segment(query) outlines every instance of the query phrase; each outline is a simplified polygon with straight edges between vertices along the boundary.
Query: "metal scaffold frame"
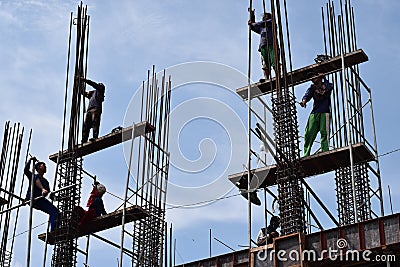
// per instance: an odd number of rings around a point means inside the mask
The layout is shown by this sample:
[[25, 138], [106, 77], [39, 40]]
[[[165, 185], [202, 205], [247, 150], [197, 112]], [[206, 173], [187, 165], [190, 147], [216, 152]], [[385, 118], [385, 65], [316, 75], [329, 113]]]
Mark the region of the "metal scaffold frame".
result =
[[[122, 266], [124, 258], [128, 255], [132, 266], [154, 267], [163, 265], [165, 252], [164, 241], [166, 229], [165, 211], [169, 166], [169, 155], [168, 148], [170, 101], [171, 97], [171, 77], [166, 78], [165, 70], [159, 82], [154, 65], [152, 72], [148, 71], [148, 78], [141, 89], [140, 122], [126, 128], [116, 129], [112, 133], [99, 138], [95, 143], [80, 144], [80, 128], [85, 110], [83, 98], [85, 86], [80, 77], [86, 77], [88, 56], [89, 18], [86, 7], [80, 2], [76, 19], [71, 12], [68, 48], [68, 53], [61, 149], [57, 154], [50, 155], [50, 159], [56, 162], [56, 172], [52, 192], [60, 214], [55, 231], [49, 233], [49, 224], [47, 224], [47, 232], [38, 236], [45, 244], [43, 266], [47, 263], [47, 244], [54, 244], [51, 266], [64, 267], [76, 266], [78, 261], [77, 252], [81, 253], [85, 256], [84, 265], [88, 267], [90, 235], [120, 250], [119, 266]], [[79, 226], [76, 208], [80, 205], [82, 180], [84, 173], [95, 180], [97, 178], [83, 169], [83, 156], [87, 155], [111, 146], [131, 140], [128, 156], [129, 160], [124, 197], [114, 196], [123, 202], [114, 212], [94, 219], [89, 227]], [[15, 233], [18, 220], [19, 208], [33, 202], [22, 199], [23, 182], [18, 196], [14, 192], [23, 134], [19, 124], [15, 124], [13, 129], [7, 121], [5, 128], [0, 163], [0, 205], [1, 235], [0, 266], [7, 267], [11, 264]], [[121, 225], [121, 236], [120, 245], [100, 236], [95, 232], [115, 227]], [[72, 89], [69, 88], [70, 57], [72, 52], [71, 41], [75, 33], [76, 41]], [[32, 223], [32, 215], [33, 211], [31, 206], [27, 256], [27, 266], [30, 266]], [[82, 249], [78, 247], [77, 238], [86, 235], [86, 247]], [[14, 225], [11, 247], [7, 242], [12, 221]], [[28, 157], [32, 132], [31, 130], [26, 158]], [[11, 213], [16, 211], [15, 221], [11, 220]], [[17, 206], [10, 207], [17, 201]], [[129, 241], [131, 249], [126, 245]], [[73, 93], [68, 96], [70, 89]]]
[[[120, 253], [120, 259], [119, 266], [122, 267], [123, 257], [124, 253], [130, 257], [132, 266], [140, 266], [149, 267], [162, 266], [164, 242], [165, 213], [166, 197], [168, 180], [169, 162], [168, 142], [171, 87], [171, 82], [170, 78], [167, 80], [164, 73], [161, 79], [161, 88], [154, 67], [151, 76], [149, 71], [147, 82], [143, 82], [142, 89], [142, 106], [140, 119], [148, 122], [155, 127], [156, 130], [140, 138], [135, 145], [132, 138], [129, 150], [129, 157], [128, 170], [123, 207], [126, 207], [129, 201], [143, 208], [149, 214], [145, 218], [134, 222], [131, 230], [126, 229], [124, 222], [122, 223]], [[131, 240], [131, 244], [132, 248], [131, 253], [125, 253], [124, 248], [127, 237]], [[134, 150], [136, 154], [134, 161], [133, 156]], [[137, 162], [135, 167], [131, 162]]]
[[[131, 140], [131, 149], [129, 153], [129, 161], [125, 192], [122, 205], [121, 228], [121, 242], [119, 246], [113, 242], [109, 241], [94, 233], [91, 235], [112, 245], [120, 248], [119, 263], [121, 267], [125, 254], [131, 258], [132, 266], [158, 266], [163, 254], [163, 231], [165, 216], [165, 204], [169, 163], [168, 142], [170, 97], [171, 83], [170, 79], [166, 80], [164, 72], [162, 79], [162, 86], [158, 87], [158, 81], [154, 69], [150, 80], [150, 73], [147, 85], [143, 82], [142, 95], [141, 116], [140, 120], [146, 121], [154, 130], [142, 133], [136, 133], [136, 126], [132, 124], [132, 131], [122, 131], [122, 141]], [[78, 144], [80, 109], [84, 102], [81, 97], [84, 87], [79, 78], [75, 78], [74, 81], [70, 119], [68, 146], [66, 151], [61, 152], [57, 159], [62, 159], [58, 164], [59, 174], [59, 185], [64, 187], [72, 183], [76, 185], [72, 190], [76, 190], [68, 196], [78, 196], [72, 201], [68, 199], [68, 206], [59, 206], [62, 216], [60, 227], [55, 233], [54, 239], [55, 243], [52, 266], [76, 266], [76, 255], [78, 251], [85, 255], [85, 264], [88, 264], [89, 252], [89, 236], [87, 236], [86, 249], [78, 249], [74, 234], [78, 229], [72, 229], [76, 223], [74, 207], [78, 206], [80, 198], [80, 188], [82, 176], [82, 161], [77, 148]], [[70, 28], [73, 20], [77, 27], [77, 38], [75, 66], [75, 77], [85, 77], [88, 48], [89, 19], [86, 8], [81, 5], [78, 9], [78, 16], [76, 20], [71, 19]], [[146, 213], [143, 219], [134, 222], [133, 229], [129, 232], [127, 223], [131, 221], [132, 214], [126, 213], [132, 203]], [[132, 251], [126, 248], [125, 241], [132, 238]], [[132, 167], [132, 160], [135, 156], [136, 167]], [[57, 196], [62, 200], [67, 194]], [[68, 226], [62, 222], [69, 222]], [[73, 174], [67, 171], [72, 170]], [[137, 142], [135, 137], [139, 137]]]
[[[0, 221], [1, 244], [0, 245], [0, 267], [7, 267], [11, 266], [13, 253], [14, 241], [19, 213], [19, 206], [16, 210], [11, 207], [15, 202], [20, 203], [25, 200], [22, 196], [24, 178], [22, 181], [18, 195], [16, 192], [16, 187], [17, 173], [24, 132], [24, 128], [20, 126], [20, 123], [15, 123], [12, 127], [9, 120], [5, 123], [2, 148], [0, 158]], [[29, 150], [30, 142], [32, 131], [30, 131], [27, 155]], [[12, 238], [9, 237], [10, 233], [12, 234]], [[28, 247], [28, 255], [30, 249]], [[11, 244], [8, 243], [11, 239]]]
[[[336, 16], [334, 3], [328, 2], [326, 8], [322, 8], [322, 16], [324, 35], [324, 43], [325, 53], [331, 57], [342, 56], [342, 71], [332, 74], [335, 86], [332, 98], [332, 119], [331, 124], [333, 133], [331, 137], [334, 148], [348, 146], [351, 154], [353, 143], [364, 143], [373, 153], [375, 157], [372, 165], [366, 162], [356, 163], [351, 162], [350, 166], [336, 170], [335, 175], [339, 220], [340, 226], [370, 219], [374, 216], [384, 216], [380, 171], [379, 166], [375, 127], [372, 102], [371, 90], [360, 77], [358, 66], [350, 67], [345, 66], [344, 55], [357, 50], [354, 10], [349, 0], [340, 3], [339, 10], [340, 14]], [[366, 130], [364, 114], [369, 106], [371, 128]], [[376, 212], [371, 205], [371, 199], [377, 199], [379, 204]], [[371, 177], [375, 182], [373, 187], [371, 184]], [[373, 139], [372, 144], [368, 137]]]
[[[70, 31], [68, 55], [68, 62], [64, 109], [64, 115], [61, 151], [62, 162], [57, 162], [57, 172], [56, 177], [58, 189], [72, 186], [55, 195], [58, 202], [57, 207], [60, 213], [57, 230], [53, 236], [54, 240], [54, 244], [52, 260], [52, 266], [63, 267], [72, 266], [76, 266], [78, 246], [76, 238], [73, 238], [73, 234], [78, 231], [78, 219], [75, 210], [80, 204], [81, 195], [82, 171], [82, 157], [76, 154], [76, 151], [80, 141], [80, 124], [84, 110], [83, 97], [85, 90], [84, 83], [81, 82], [80, 77], [84, 77], [86, 72], [88, 47], [89, 25], [89, 17], [87, 14], [87, 8], [81, 3], [78, 7], [77, 18], [73, 20], [71, 12], [70, 23]], [[72, 87], [71, 103], [69, 107], [69, 128], [66, 130], [66, 124], [68, 104], [67, 105], [69, 66], [70, 65], [71, 37], [73, 25], [76, 26], [76, 35], [75, 58], [74, 79]], [[64, 150], [64, 141], [67, 141], [67, 151]], [[44, 254], [44, 266], [46, 256]], [[47, 242], [45, 250], [47, 250]]]
[[[272, 108], [269, 108], [265, 100], [260, 97], [255, 98], [261, 103], [265, 110], [263, 114], [255, 114], [251, 106], [251, 98], [248, 99], [249, 103], [249, 139], [250, 141], [254, 133], [263, 143], [265, 147], [271, 154], [277, 163], [277, 173], [278, 194], [277, 199], [280, 207], [281, 225], [282, 233], [287, 234], [304, 231], [304, 204], [303, 190], [300, 178], [300, 170], [298, 165], [299, 155], [297, 114], [293, 90], [289, 90], [289, 86], [288, 79], [290, 78], [287, 74], [286, 51], [284, 39], [284, 30], [282, 26], [282, 18], [280, 14], [280, 1], [275, 1], [271, 0], [272, 23], [274, 55], [275, 61], [274, 68], [275, 76], [283, 79], [276, 79], [276, 85], [277, 90], [271, 95]], [[266, 131], [266, 122], [264, 114], [269, 112], [272, 114], [274, 125], [274, 141]], [[252, 130], [251, 113], [255, 115], [260, 122], [255, 130]], [[249, 159], [248, 170], [248, 184], [250, 184], [251, 176]], [[249, 158], [255, 153], [251, 148], [251, 143], [249, 142]], [[250, 95], [251, 86], [249, 83], [248, 90], [248, 95]], [[264, 13], [265, 11], [265, 4], [263, 0]], [[251, 196], [248, 197], [250, 203]], [[250, 195], [250, 186], [248, 189]], [[251, 225], [251, 219], [248, 224]]]
[[[381, 183], [371, 90], [361, 78], [357, 62], [349, 63], [347, 56], [355, 52], [363, 54], [357, 47], [354, 14], [350, 0], [340, 1], [341, 14], [336, 18], [333, 1], [326, 4], [326, 12], [322, 7], [322, 17], [326, 60], [340, 58], [341, 66], [327, 68], [326, 76], [335, 83], [331, 100], [332, 108], [330, 150], [347, 148], [349, 167], [340, 167], [335, 169], [335, 175], [338, 215], [334, 215], [325, 205], [318, 195], [303, 179], [307, 177], [302, 166], [304, 161], [300, 156], [299, 137], [294, 86], [310, 80], [303, 72], [309, 69], [318, 69], [318, 65], [324, 63], [316, 60], [316, 64], [294, 71], [292, 69], [286, 1], [271, 0], [271, 10], [273, 21], [275, 66], [274, 67], [275, 76], [264, 83], [249, 84], [246, 94], [243, 86], [236, 91], [249, 102], [249, 120], [255, 117], [258, 122], [254, 128], [254, 122], [249, 122], [249, 141], [254, 137], [259, 139], [275, 163], [274, 175], [278, 189], [277, 197], [268, 187], [263, 188], [280, 204], [281, 234], [285, 235], [298, 232], [302, 233], [325, 229], [310, 204], [317, 203], [336, 226], [344, 225], [384, 215]], [[250, 204], [251, 198], [250, 192], [254, 192], [258, 180], [258, 187], [262, 184], [275, 184], [271, 181], [265, 182], [266, 177], [256, 176], [264, 174], [263, 169], [271, 166], [265, 158], [261, 159], [249, 142], [249, 157], [255, 156], [262, 167], [255, 169], [248, 168], [248, 199]], [[372, 156], [367, 160], [357, 161], [352, 160], [357, 156], [353, 150], [355, 145], [361, 145]], [[239, 173], [229, 177], [234, 182], [243, 192], [243, 183]], [[273, 134], [267, 132], [268, 127], [267, 116], [273, 116]], [[256, 112], [251, 102], [256, 102], [264, 108], [262, 113]], [[271, 92], [271, 100], [266, 99], [263, 95]], [[359, 63], [368, 60], [365, 54], [365, 59], [358, 59]], [[249, 229], [251, 229], [251, 218], [249, 213]], [[292, 79], [293, 74], [297, 75], [295, 83]], [[281, 14], [284, 8], [284, 24]], [[289, 64], [290, 72], [286, 71]], [[370, 116], [364, 117], [369, 112]], [[331, 170], [321, 172], [325, 173]]]
[[281, 4], [279, 0], [271, 1], [272, 25], [273, 30], [274, 56], [275, 61], [274, 68], [276, 78], [283, 76], [283, 79], [277, 79], [277, 90], [271, 94], [272, 107], [272, 111], [274, 122], [274, 134], [276, 149], [281, 152], [276, 154], [279, 163], [277, 173], [278, 199], [281, 221], [281, 231], [282, 235], [305, 231], [304, 199], [299, 166], [298, 161], [300, 157], [299, 143], [298, 134], [299, 136], [297, 117], [296, 102], [293, 94], [293, 90], [289, 90], [288, 81], [286, 57], [285, 53], [286, 51], [284, 39], [284, 28], [282, 27]]

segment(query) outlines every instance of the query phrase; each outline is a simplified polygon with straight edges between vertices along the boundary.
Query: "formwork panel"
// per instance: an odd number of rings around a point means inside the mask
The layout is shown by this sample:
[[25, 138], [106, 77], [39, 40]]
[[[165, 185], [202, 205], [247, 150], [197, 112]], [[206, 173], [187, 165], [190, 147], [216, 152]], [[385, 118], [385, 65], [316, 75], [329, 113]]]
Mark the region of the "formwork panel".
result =
[[257, 267], [269, 267], [274, 266], [274, 251], [272, 248], [270, 249], [265, 248], [256, 252], [252, 253], [253, 263], [255, 264], [252, 266]]
[[365, 246], [367, 249], [376, 248], [380, 246], [380, 238], [379, 223], [377, 220], [373, 220], [375, 221], [366, 222], [363, 227], [364, 227], [365, 239]]
[[344, 237], [347, 242], [347, 248], [351, 250], [360, 250], [360, 241], [359, 230], [358, 225], [351, 225], [353, 226], [346, 227], [344, 230]]
[[221, 267], [233, 267], [233, 255], [229, 254], [224, 256], [223, 256], [219, 258], [219, 263]]
[[247, 250], [236, 254], [235, 252], [234, 263], [234, 265], [238, 265], [244, 263], [248, 263], [249, 261], [249, 253]]
[[400, 235], [399, 218], [397, 215], [396, 217], [392, 217], [386, 218], [383, 220], [384, 229], [385, 237], [385, 243], [386, 245], [390, 245], [395, 243], [399, 243], [400, 241]]
[[210, 259], [206, 261], [200, 262], [202, 263], [198, 266], [205, 267], [216, 267], [217, 265], [217, 261], [214, 257], [214, 259]]
[[[280, 267], [301, 266], [301, 255], [302, 251], [301, 249], [300, 238], [298, 234], [294, 234], [294, 235], [283, 238], [275, 239], [275, 259], [277, 259], [277, 263], [276, 266]], [[284, 258], [286, 260], [278, 260], [277, 255], [281, 251], [285, 251], [286, 253], [280, 258]]]
[[322, 249], [321, 239], [320, 237], [320, 233], [316, 233], [316, 234], [310, 234], [306, 240], [306, 249], [309, 251], [313, 251], [316, 253], [316, 257], [319, 258], [320, 258]]
[[[337, 249], [337, 243], [340, 238], [341, 238], [339, 229], [337, 228], [327, 232], [326, 235], [326, 249], [330, 249], [333, 250]], [[326, 253], [324, 256], [327, 257]]]

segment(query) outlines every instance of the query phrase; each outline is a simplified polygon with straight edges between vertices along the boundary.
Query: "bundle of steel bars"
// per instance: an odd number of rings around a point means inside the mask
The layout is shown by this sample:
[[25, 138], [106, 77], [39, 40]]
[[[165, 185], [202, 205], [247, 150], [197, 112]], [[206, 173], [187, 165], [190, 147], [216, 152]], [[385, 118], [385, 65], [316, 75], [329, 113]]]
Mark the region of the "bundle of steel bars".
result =
[[[147, 121], [156, 128], [155, 132], [150, 133], [140, 140], [138, 152], [138, 159], [136, 168], [135, 182], [128, 185], [135, 196], [135, 203], [148, 211], [150, 215], [143, 220], [135, 222], [133, 226], [133, 253], [132, 266], [142, 266], [149, 267], [162, 266], [164, 243], [165, 207], [167, 189], [169, 165], [168, 139], [169, 131], [169, 120], [171, 89], [171, 83], [170, 78], [166, 81], [165, 72], [161, 79], [161, 88], [159, 85], [157, 76], [153, 67], [152, 76], [149, 71], [147, 83], [143, 83], [142, 92], [142, 98], [141, 119]], [[130, 199], [126, 195], [124, 199]]]
[[[54, 234], [54, 238], [55, 242], [53, 251], [52, 266], [62, 267], [71, 266], [76, 266], [77, 238], [70, 238], [77, 230], [77, 214], [73, 211], [80, 204], [81, 192], [82, 168], [82, 158], [78, 156], [75, 152], [80, 141], [80, 123], [83, 112], [82, 107], [82, 99], [85, 87], [80, 78], [85, 77], [87, 60], [89, 25], [89, 17], [87, 14], [87, 8], [82, 3], [78, 7], [77, 18], [73, 19], [71, 12], [70, 27], [70, 32], [68, 56], [68, 64], [66, 90], [65, 92], [64, 123], [62, 137], [62, 146], [60, 151], [66, 151], [67, 155], [61, 155], [63, 160], [57, 163], [57, 184], [58, 188], [64, 188], [68, 186], [75, 185], [57, 194], [58, 204], [58, 209], [60, 213], [60, 217], [57, 224], [58, 227]], [[67, 107], [68, 77], [69, 66], [70, 62], [69, 57], [71, 49], [71, 35], [73, 26], [76, 28], [76, 35], [75, 58], [74, 79], [72, 89], [71, 102], [69, 114], [69, 127], [66, 131]], [[67, 150], [64, 150], [64, 141], [67, 137]]]
[[[3, 143], [0, 158], [0, 203], [1, 201], [0, 209], [1, 213], [0, 218], [0, 232], [1, 236], [0, 253], [0, 266], [2, 267], [11, 266], [12, 252], [14, 244], [14, 238], [11, 237], [11, 245], [8, 244], [10, 233], [14, 237], [19, 213], [19, 208], [17, 211], [10, 209], [14, 201], [18, 201], [18, 204], [21, 200], [23, 182], [21, 185], [19, 195], [15, 194], [15, 188], [17, 177], [17, 172], [23, 137], [24, 130], [19, 123], [14, 123], [13, 127], [10, 126], [9, 120], [5, 125], [3, 139]], [[12, 218], [14, 221], [14, 227], [11, 229]], [[11, 216], [12, 212], [16, 212], [15, 216]]]
[[[360, 86], [358, 65], [351, 70], [350, 68], [344, 68], [338, 73], [333, 74], [334, 90], [332, 96], [332, 142], [334, 147], [342, 147], [362, 142], [363, 143], [367, 142], [364, 129], [362, 94]], [[370, 182], [367, 163], [358, 163], [335, 171], [336, 188], [339, 222], [342, 225], [363, 221], [371, 218], [370, 186]], [[333, 57], [342, 55], [357, 50], [356, 35], [354, 17], [354, 10], [349, 0], [339, 2], [339, 11], [335, 10], [335, 6], [333, 1], [326, 4], [326, 9], [322, 8], [322, 17], [324, 33], [324, 40], [325, 54]], [[380, 182], [380, 174], [377, 173], [379, 177], [377, 177]]]
[[285, 53], [284, 30], [282, 26], [281, 10], [281, 4], [279, 0], [271, 0], [271, 9], [273, 25], [273, 29], [274, 59], [275, 59], [274, 70], [276, 77], [282, 77], [282, 79], [277, 79], [277, 90], [271, 95], [274, 126], [274, 133], [276, 149], [281, 152], [276, 154], [279, 162], [277, 172], [278, 199], [281, 221], [281, 231], [282, 235], [305, 231], [304, 198], [299, 165], [300, 152], [299, 151], [299, 135], [297, 118], [296, 103], [292, 90], [289, 90], [288, 81], [286, 57]]

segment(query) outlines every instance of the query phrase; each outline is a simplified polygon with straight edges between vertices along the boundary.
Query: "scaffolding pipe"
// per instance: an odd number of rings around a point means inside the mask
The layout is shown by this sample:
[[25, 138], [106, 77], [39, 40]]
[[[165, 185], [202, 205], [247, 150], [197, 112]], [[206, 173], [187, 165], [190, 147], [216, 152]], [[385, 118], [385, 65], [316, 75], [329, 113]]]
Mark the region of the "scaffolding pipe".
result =
[[371, 90], [369, 90], [368, 93], [369, 93], [370, 109], [371, 119], [373, 134], [374, 144], [375, 156], [375, 160], [377, 169], [376, 171], [378, 175], [377, 177], [378, 179], [379, 192], [380, 204], [381, 216], [384, 216], [384, 206], [383, 201], [382, 184], [380, 174], [380, 169], [378, 157], [378, 148], [376, 135], [376, 131], [375, 124], [373, 107], [372, 100]]
[[[46, 265], [47, 252], [48, 244], [47, 239], [48, 241], [48, 235], [50, 223], [48, 220], [46, 230], [45, 243], [45, 247], [43, 257], [43, 267], [47, 266]], [[53, 185], [53, 191], [57, 190], [56, 189], [56, 184], [58, 173], [58, 169], [61, 156], [61, 151], [58, 152], [57, 162], [55, 170], [55, 175]], [[53, 205], [53, 200], [51, 202]]]
[[[251, 208], [251, 200], [250, 196], [251, 192], [251, 151], [250, 153], [251, 147], [251, 91], [251, 46], [252, 42], [251, 35], [251, 24], [248, 27], [248, 71], [247, 75], [248, 87], [248, 124], [248, 143], [247, 166], [247, 187], [248, 193], [247, 191], [248, 207], [248, 238], [249, 250], [251, 247], [251, 215], [252, 217]], [[249, 19], [251, 19], [252, 5], [252, 0], [249, 0]]]
[[[134, 144], [135, 134], [135, 130], [134, 123], [133, 123], [131, 139], [130, 153], [128, 169], [125, 191], [125, 195], [124, 199], [127, 199], [128, 193], [129, 184], [130, 176], [130, 172], [132, 161], [132, 157]], [[119, 267], [122, 267], [123, 257], [124, 236], [125, 227], [126, 207], [126, 201], [124, 201], [122, 219], [121, 239], [120, 254], [120, 256]]]
[[[344, 48], [344, 37], [342, 39], [342, 49], [341, 53], [342, 61], [342, 78], [344, 82], [343, 83], [343, 91], [345, 91], [346, 112], [346, 116], [347, 126], [348, 127], [347, 132], [348, 143], [350, 158], [350, 159], [351, 181], [353, 190], [352, 189], [353, 206], [354, 212], [354, 218], [355, 222], [358, 222], [357, 203], [356, 193], [355, 186], [354, 163], [353, 154], [352, 141], [351, 137], [350, 128], [349, 100], [346, 80], [346, 76], [344, 54], [345, 53]], [[339, 19], [339, 27], [341, 30], [342, 35], [344, 36], [344, 33], [343, 24], [342, 26]]]
[[[14, 243], [16, 232], [17, 224], [19, 216], [19, 209], [18, 207], [16, 214], [17, 212], [15, 219], [13, 232], [12, 239], [11, 247], [10, 251], [12, 252], [13, 251]], [[31, 139], [32, 135], [32, 130], [31, 128], [28, 140], [27, 149], [25, 158], [25, 162], [27, 161], [29, 152]], [[19, 196], [20, 196], [21, 198], [23, 189], [24, 181], [24, 174], [22, 174], [22, 181], [21, 183]]]
[[34, 177], [35, 173], [34, 162], [32, 161], [33, 162], [32, 167], [32, 174], [30, 184], [30, 202], [29, 219], [28, 230], [29, 228], [28, 235], [28, 242], [27, 251], [26, 266], [29, 267], [30, 265], [31, 244], [32, 229], [33, 211], [33, 203], [34, 197], [33, 199], [34, 189]]

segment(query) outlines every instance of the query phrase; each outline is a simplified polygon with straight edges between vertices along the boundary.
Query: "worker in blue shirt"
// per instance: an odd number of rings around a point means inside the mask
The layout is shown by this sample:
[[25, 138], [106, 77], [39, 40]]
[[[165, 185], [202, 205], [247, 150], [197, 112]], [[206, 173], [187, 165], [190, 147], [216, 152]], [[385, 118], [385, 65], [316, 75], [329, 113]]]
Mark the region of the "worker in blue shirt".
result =
[[[59, 215], [58, 209], [48, 200], [45, 197], [49, 194], [50, 190], [49, 183], [47, 179], [43, 177], [44, 173], [47, 171], [45, 162], [37, 162], [35, 157], [33, 157], [28, 160], [24, 169], [24, 173], [28, 178], [31, 181], [32, 177], [32, 173], [30, 170], [31, 160], [37, 163], [34, 166], [37, 173], [33, 175], [34, 182], [33, 183], [34, 186], [33, 191], [33, 199], [42, 196], [41, 198], [34, 200], [33, 204], [33, 208], [44, 212], [45, 213], [49, 214], [50, 230], [53, 231], [56, 227], [57, 220]], [[30, 182], [29, 185], [26, 196], [26, 200], [30, 200], [31, 196], [31, 182]]]
[[88, 140], [90, 130], [92, 127], [93, 134], [93, 138], [89, 139], [94, 142], [98, 137], [101, 117], [102, 111], [102, 103], [104, 100], [105, 86], [101, 83], [97, 83], [88, 79], [81, 77], [81, 81], [86, 83], [95, 89], [87, 92], [83, 95], [89, 99], [89, 104], [87, 108], [86, 115], [83, 127], [82, 139], [82, 143], [86, 143]]
[[309, 77], [313, 77], [311, 86], [307, 90], [300, 103], [301, 107], [306, 107], [306, 103], [312, 99], [313, 99], [313, 108], [310, 115], [306, 126], [304, 140], [304, 156], [309, 156], [311, 149], [313, 143], [319, 131], [321, 135], [321, 151], [324, 152], [329, 150], [329, 137], [330, 117], [331, 105], [330, 98], [333, 88], [333, 84], [328, 81], [323, 74], [317, 74], [312, 72], [308, 74]]
[[265, 79], [260, 79], [260, 82], [264, 82], [266, 80], [270, 78], [270, 73], [271, 67], [274, 67], [274, 54], [273, 45], [272, 22], [272, 13], [264, 13], [262, 21], [257, 22], [253, 22], [251, 18], [248, 22], [248, 25], [250, 25], [251, 30], [259, 34], [260, 34], [260, 41], [258, 50], [261, 54], [262, 67]]

